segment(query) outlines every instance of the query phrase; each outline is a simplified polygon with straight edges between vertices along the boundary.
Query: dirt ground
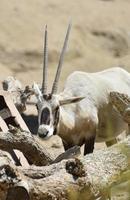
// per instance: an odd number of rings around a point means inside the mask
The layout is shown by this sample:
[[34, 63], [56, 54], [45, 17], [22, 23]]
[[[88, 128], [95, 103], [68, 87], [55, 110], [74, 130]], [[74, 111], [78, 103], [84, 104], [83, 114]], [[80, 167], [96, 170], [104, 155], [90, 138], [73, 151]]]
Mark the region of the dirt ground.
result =
[[[49, 0], [45, 1], [41, 0], [24, 0], [20, 1], [14, 0], [0, 0], [0, 77], [1, 81], [8, 76], [12, 75], [21, 81], [24, 85], [29, 84], [31, 85], [34, 81], [41, 84], [42, 78], [43, 44], [43, 38], [44, 28], [47, 23], [48, 27], [49, 59], [48, 86], [50, 90], [53, 81], [58, 61], [59, 55], [63, 42], [67, 26], [70, 20], [72, 21], [72, 28], [67, 52], [64, 63], [60, 81], [60, 91], [63, 86], [65, 80], [70, 73], [76, 70], [80, 70], [88, 72], [94, 72], [103, 69], [116, 66], [121, 66], [129, 71], [130, 71], [130, 0], [86, 0], [88, 1], [80, 0], [81, 1], [75, 0]], [[36, 111], [34, 107], [29, 107], [27, 112], [36, 114]]]

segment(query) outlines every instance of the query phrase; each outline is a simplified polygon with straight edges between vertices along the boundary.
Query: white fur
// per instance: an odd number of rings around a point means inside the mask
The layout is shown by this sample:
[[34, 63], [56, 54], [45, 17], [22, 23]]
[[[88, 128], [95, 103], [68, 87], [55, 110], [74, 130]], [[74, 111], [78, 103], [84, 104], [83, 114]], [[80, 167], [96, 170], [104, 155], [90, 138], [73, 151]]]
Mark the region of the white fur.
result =
[[118, 135], [124, 130], [125, 124], [119, 115], [115, 111], [109, 102], [109, 94], [111, 91], [115, 91], [123, 93], [130, 95], [130, 73], [119, 67], [111, 68], [100, 72], [94, 73], [89, 73], [76, 71], [69, 76], [64, 87], [63, 93], [59, 94], [63, 99], [67, 97], [76, 96], [85, 96], [87, 97], [78, 103], [68, 105], [61, 107], [60, 112], [60, 121], [58, 127], [58, 133], [63, 139], [69, 143], [73, 143], [74, 145], [79, 144], [82, 139], [87, 139], [91, 136], [96, 135], [96, 141], [100, 142], [103, 141], [108, 141], [114, 138]]
[[45, 129], [49, 132], [48, 133], [47, 136], [43, 139], [47, 139], [53, 135], [54, 129], [52, 126], [46, 125], [40, 125], [38, 129], [39, 134], [41, 132], [42, 133], [44, 128]]
[[39, 88], [38, 83], [37, 85], [34, 81], [33, 86], [33, 88], [36, 95], [39, 101], [42, 101], [42, 93], [40, 89]]

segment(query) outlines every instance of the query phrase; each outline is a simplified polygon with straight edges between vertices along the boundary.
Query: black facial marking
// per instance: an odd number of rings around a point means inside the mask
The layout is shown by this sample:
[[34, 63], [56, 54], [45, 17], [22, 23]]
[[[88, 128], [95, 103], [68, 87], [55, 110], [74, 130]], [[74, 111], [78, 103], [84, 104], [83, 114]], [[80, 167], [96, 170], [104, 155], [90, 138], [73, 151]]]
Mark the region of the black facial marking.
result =
[[50, 100], [52, 97], [52, 95], [50, 94], [47, 94], [43, 95], [43, 98], [46, 100]]
[[44, 124], [49, 125], [50, 123], [50, 112], [48, 108], [47, 107], [43, 109], [41, 115], [41, 117], [40, 124]]
[[36, 108], [38, 112], [38, 105], [36, 103]]
[[57, 127], [59, 120], [59, 106], [57, 106], [54, 112], [54, 133], [53, 134], [55, 135], [57, 131]]

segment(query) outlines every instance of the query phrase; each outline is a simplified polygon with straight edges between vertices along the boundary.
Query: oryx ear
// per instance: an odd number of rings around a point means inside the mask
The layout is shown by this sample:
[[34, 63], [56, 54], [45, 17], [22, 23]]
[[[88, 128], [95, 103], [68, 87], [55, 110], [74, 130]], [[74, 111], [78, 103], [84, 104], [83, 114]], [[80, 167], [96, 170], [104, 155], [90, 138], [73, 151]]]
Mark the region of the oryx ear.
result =
[[84, 99], [86, 97], [70, 97], [72, 98], [62, 99], [64, 100], [59, 100], [59, 104], [62, 105], [71, 104], [72, 103], [76, 103]]
[[38, 99], [39, 100], [41, 100], [42, 97], [42, 93], [38, 85], [38, 83], [37, 85], [34, 81], [32, 88], [33, 86], [34, 93]]

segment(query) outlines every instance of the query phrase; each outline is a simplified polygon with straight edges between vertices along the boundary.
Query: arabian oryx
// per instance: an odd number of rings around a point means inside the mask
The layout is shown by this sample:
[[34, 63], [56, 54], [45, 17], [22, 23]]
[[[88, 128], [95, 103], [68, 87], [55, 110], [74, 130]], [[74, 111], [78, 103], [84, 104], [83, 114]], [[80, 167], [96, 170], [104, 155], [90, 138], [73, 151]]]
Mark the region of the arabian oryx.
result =
[[43, 80], [41, 90], [35, 82], [34, 87], [33, 85], [37, 98], [38, 120], [39, 125], [38, 130], [38, 134], [41, 138], [46, 139], [54, 134], [58, 134], [62, 138], [65, 150], [75, 145], [81, 145], [85, 144], [84, 154], [88, 153], [93, 152], [94, 146], [95, 141], [100, 142], [106, 142], [107, 146], [112, 144], [116, 141], [115, 137], [121, 133], [124, 129], [126, 125], [118, 114], [112, 106], [109, 100], [109, 93], [112, 91], [116, 91], [124, 93], [130, 95], [130, 74], [123, 69], [118, 67], [105, 70], [100, 72], [94, 73], [88, 73], [84, 72], [76, 71], [69, 75], [67, 79], [63, 90], [61, 93], [57, 93], [58, 85], [63, 61], [64, 53], [65, 53], [70, 30], [70, 24], [69, 24], [65, 40], [61, 54], [56, 74], [51, 93], [47, 93], [47, 72], [48, 64], [47, 41], [47, 26], [45, 30], [44, 49]]

